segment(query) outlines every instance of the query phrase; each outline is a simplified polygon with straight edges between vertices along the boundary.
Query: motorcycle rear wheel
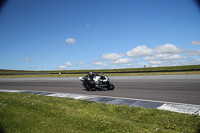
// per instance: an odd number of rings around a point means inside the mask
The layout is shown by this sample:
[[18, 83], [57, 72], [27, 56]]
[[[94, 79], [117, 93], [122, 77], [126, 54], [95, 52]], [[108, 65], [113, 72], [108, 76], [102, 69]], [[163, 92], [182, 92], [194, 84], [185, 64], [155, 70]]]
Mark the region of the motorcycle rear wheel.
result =
[[94, 86], [93, 88], [88, 86], [86, 88], [87, 91], [96, 91], [96, 88]]

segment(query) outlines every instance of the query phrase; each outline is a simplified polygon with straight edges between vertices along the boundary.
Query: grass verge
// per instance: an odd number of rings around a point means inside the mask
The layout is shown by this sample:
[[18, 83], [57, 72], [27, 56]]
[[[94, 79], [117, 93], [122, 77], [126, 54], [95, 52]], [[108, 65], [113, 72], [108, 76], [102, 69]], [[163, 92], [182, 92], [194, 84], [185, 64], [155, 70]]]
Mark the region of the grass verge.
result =
[[[161, 67], [143, 68], [136, 68], [118, 69], [109, 69], [95, 70], [91, 70], [98, 73], [103, 72], [104, 72], [109, 76], [138, 76], [157, 75], [179, 75], [196, 74], [200, 74], [200, 65], [193, 65], [189, 66], [179, 66]], [[20, 78], [39, 77], [77, 77], [86, 75], [90, 70], [69, 70], [51, 71], [32, 71], [14, 70], [6, 70], [0, 69], [0, 78]], [[63, 74], [58, 74], [61, 73]]]
[[[154, 72], [148, 73], [150, 72], [146, 73], [110, 73], [104, 75], [111, 76], [144, 76], [159, 75], [187, 75], [196, 74], [200, 74], [200, 71], [187, 71], [185, 72]], [[0, 78], [30, 78], [45, 77], [81, 77], [87, 75], [85, 74], [43, 74], [45, 75], [41, 74], [39, 75], [0, 75]]]
[[[98, 72], [143, 72], [147, 71], [145, 72], [153, 71], [157, 72], [164, 71], [174, 71], [178, 70], [187, 71], [195, 70], [199, 71], [200, 69], [200, 65], [189, 65], [185, 66], [176, 66], [160, 67], [155, 67], [139, 68], [133, 68], [117, 69], [98, 69], [100, 70], [96, 69], [91, 71]], [[76, 73], [86, 73], [92, 70], [63, 70], [47, 71], [35, 71], [19, 70], [10, 70], [0, 69], [0, 73], [53, 73], [57, 74], [60, 73], [58, 72], [71, 74]]]
[[200, 116], [195, 115], [191, 115], [176, 113], [154, 109], [136, 108], [125, 106], [111, 105], [92, 102], [71, 99], [63, 98], [56, 98], [30, 94], [16, 93], [10, 93], [0, 92], [0, 119], [1, 131], [8, 132], [171, 132], [199, 132], [200, 120]]

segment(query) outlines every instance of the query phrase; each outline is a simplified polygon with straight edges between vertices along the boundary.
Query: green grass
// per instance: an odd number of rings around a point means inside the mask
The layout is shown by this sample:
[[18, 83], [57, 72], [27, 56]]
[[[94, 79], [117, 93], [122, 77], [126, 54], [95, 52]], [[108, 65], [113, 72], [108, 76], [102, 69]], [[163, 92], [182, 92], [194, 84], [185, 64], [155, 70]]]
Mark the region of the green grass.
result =
[[[147, 73], [149, 72], [143, 73], [110, 73], [104, 75], [111, 76], [144, 76], [159, 75], [183, 75], [196, 74], [200, 74], [200, 71], [187, 71], [185, 72], [155, 72]], [[30, 78], [45, 77], [79, 77], [87, 75], [85, 74], [59, 74], [61, 75], [57, 74], [40, 74], [38, 75], [0, 75], [0, 78]]]
[[[162, 67], [144, 68], [138, 68], [120, 69], [109, 69], [97, 70], [93, 70], [91, 71], [98, 72], [113, 72], [111, 73], [106, 73], [107, 76], [139, 76], [158, 75], [179, 75], [196, 74], [200, 74], [200, 65], [192, 65], [190, 66], [180, 66]], [[0, 78], [21, 78], [38, 77], [78, 77], [86, 75], [85, 74], [92, 70], [70, 70], [52, 71], [32, 71], [14, 70], [4, 70], [0, 69], [0, 73], [40, 73], [44, 73], [44, 74], [40, 74], [22, 75], [0, 75]], [[181, 72], [167, 72], [167, 71], [171, 71], [170, 70], [174, 71], [177, 70], [181, 70]], [[116, 73], [119, 72], [130, 72], [130, 71], [134, 73]], [[67, 74], [58, 74], [59, 72], [64, 73], [69, 73]], [[53, 74], [45, 74], [46, 73], [55, 73]], [[148, 72], [150, 71], [155, 71], [153, 72]], [[195, 70], [197, 70], [198, 71], [193, 71]], [[166, 72], [162, 72], [165, 71], [166, 71]], [[79, 74], [82, 73], [84, 74]], [[190, 71], [191, 69], [192, 71]]]
[[10, 93], [0, 92], [0, 121], [1, 129], [5, 132], [88, 132], [116, 132], [114, 133], [123, 132], [139, 132], [143, 133], [148, 132], [158, 132], [162, 133], [185, 132], [195, 133], [200, 131], [200, 116], [176, 113], [154, 109], [136, 108], [125, 106], [121, 106], [104, 104], [92, 102], [71, 99], [63, 98], [56, 98], [30, 94], [16, 93]]
[[[105, 69], [93, 70], [91, 71], [98, 72], [124, 72], [131, 71], [135, 72], [154, 71], [159, 71], [176, 70], [187, 70], [200, 69], [200, 65], [191, 65], [187, 66], [177, 66], [161, 67], [157, 67], [141, 68], [134, 68], [118, 69]], [[87, 72], [92, 70], [62, 70], [58, 71], [60, 70], [52, 71], [33, 71], [17, 70], [8, 70], [0, 69], [0, 73], [60, 73], [58, 72], [65, 73], [81, 73], [79, 72], [85, 73], [89, 73]]]

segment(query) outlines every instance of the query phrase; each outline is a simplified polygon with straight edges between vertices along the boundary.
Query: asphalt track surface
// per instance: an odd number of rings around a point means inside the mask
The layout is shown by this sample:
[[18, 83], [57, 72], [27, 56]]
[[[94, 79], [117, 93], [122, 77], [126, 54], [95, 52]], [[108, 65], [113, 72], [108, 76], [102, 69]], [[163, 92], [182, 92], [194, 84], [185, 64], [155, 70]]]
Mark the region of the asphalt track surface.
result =
[[97, 95], [104, 96], [121, 97], [139, 99], [162, 101], [181, 103], [192, 104], [200, 105], [200, 75], [184, 75], [174, 76], [149, 76], [117, 77], [110, 77], [111, 81], [115, 86], [115, 90], [111, 91], [87, 91], [82, 87], [81, 83], [77, 77], [67, 78], [21, 78], [17, 79], [13, 78], [7, 79], [0, 79], [0, 89], [17, 90], [24, 90], [41, 91], [56, 92], [69, 93], [82, 94]]

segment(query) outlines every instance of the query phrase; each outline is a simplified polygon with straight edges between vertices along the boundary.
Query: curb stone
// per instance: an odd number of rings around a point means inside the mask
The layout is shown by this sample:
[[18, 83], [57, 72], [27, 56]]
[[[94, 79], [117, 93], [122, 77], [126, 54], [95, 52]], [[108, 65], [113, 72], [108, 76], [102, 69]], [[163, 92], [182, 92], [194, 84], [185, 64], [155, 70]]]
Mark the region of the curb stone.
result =
[[131, 107], [138, 107], [151, 108], [155, 108], [160, 110], [164, 110], [181, 113], [190, 114], [200, 115], [200, 105], [189, 104], [179, 103], [168, 102], [160, 101], [155, 101], [139, 99], [126, 98], [114, 97], [105, 96], [91, 95], [80, 94], [66, 93], [47, 92], [43, 91], [35, 91], [17, 90], [0, 90], [0, 92], [9, 92], [22, 93], [26, 93], [40, 95], [55, 97], [70, 98], [74, 99], [83, 100], [94, 102], [110, 104], [117, 105], [127, 105]]

